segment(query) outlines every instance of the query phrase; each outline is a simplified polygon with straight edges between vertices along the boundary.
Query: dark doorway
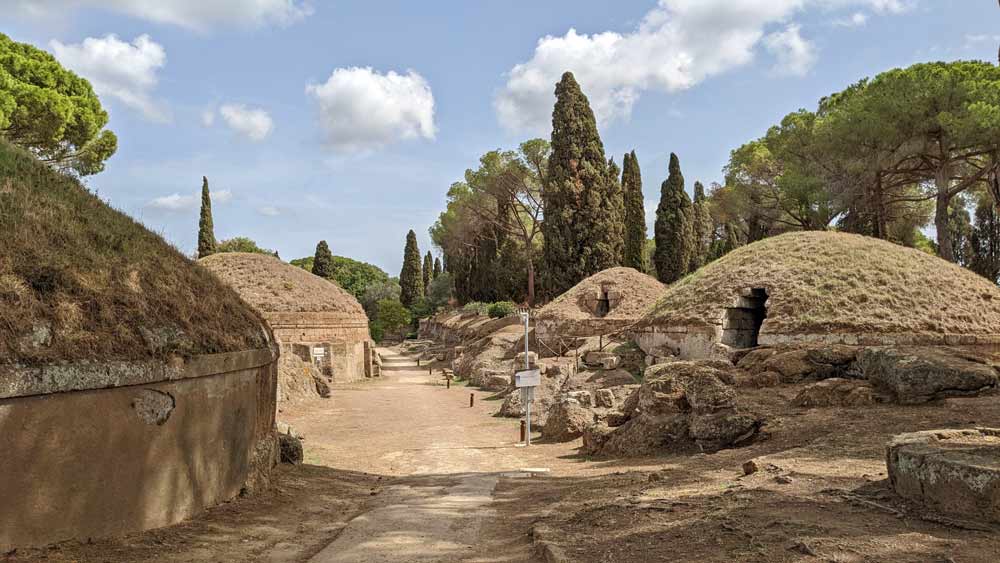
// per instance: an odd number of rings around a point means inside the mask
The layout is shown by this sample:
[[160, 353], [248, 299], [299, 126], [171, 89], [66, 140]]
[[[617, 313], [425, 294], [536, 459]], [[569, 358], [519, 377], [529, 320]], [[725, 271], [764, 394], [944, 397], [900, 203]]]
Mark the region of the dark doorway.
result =
[[736, 306], [727, 308], [723, 322], [723, 330], [722, 343], [735, 348], [752, 348], [758, 346], [759, 333], [767, 314], [766, 302], [769, 296], [764, 288], [753, 288], [738, 299]]
[[610, 311], [610, 299], [609, 294], [607, 289], [602, 289], [600, 298], [598, 299], [595, 313], [597, 317], [601, 317], [602, 318], [608, 315]]

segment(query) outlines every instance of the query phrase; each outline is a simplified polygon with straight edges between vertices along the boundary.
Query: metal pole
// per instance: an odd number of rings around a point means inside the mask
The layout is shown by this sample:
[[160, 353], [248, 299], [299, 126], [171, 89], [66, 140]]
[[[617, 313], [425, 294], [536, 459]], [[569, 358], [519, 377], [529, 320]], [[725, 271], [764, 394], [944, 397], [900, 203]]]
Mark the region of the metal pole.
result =
[[[525, 445], [530, 447], [531, 441], [531, 410], [532, 388], [528, 387], [525, 392], [526, 402], [526, 422]], [[525, 370], [530, 369], [529, 350], [529, 339], [528, 341], [530, 316], [528, 311], [524, 311], [525, 331]]]

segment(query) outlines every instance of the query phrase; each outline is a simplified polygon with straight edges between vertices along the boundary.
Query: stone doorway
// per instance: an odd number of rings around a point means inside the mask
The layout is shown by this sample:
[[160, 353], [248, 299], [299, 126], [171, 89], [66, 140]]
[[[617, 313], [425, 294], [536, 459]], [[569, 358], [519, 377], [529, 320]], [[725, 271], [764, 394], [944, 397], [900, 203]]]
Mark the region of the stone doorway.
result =
[[765, 288], [752, 288], [745, 291], [737, 300], [734, 306], [726, 309], [723, 321], [723, 328], [722, 343], [738, 349], [752, 348], [758, 346], [759, 333], [767, 314], [766, 304], [769, 296]]

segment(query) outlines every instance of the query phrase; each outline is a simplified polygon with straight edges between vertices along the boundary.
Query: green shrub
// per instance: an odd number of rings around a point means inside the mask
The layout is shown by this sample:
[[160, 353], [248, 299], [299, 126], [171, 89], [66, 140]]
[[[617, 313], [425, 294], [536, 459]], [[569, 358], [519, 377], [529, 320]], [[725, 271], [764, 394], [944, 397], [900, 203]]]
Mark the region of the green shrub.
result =
[[486, 314], [489, 305], [485, 303], [479, 302], [470, 302], [463, 306], [462, 310], [466, 313], [472, 313], [482, 315]]
[[373, 321], [369, 323], [369, 328], [371, 337], [374, 341], [378, 343], [382, 341], [384, 337], [384, 329], [380, 321]]
[[515, 313], [517, 308], [515, 303], [508, 301], [501, 301], [490, 304], [487, 309], [487, 312], [490, 318], [503, 318], [511, 315]]

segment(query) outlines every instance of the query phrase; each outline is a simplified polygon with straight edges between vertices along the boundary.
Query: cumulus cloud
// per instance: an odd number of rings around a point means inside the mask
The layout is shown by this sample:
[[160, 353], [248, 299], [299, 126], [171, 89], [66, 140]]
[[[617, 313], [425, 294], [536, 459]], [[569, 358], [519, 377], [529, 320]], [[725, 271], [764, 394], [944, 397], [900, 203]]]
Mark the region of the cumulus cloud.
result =
[[158, 23], [170, 24], [203, 31], [213, 28], [226, 26], [245, 27], [257, 27], [270, 24], [288, 25], [296, 22], [313, 13], [309, 3], [298, 0], [83, 0], [10, 0], [15, 11], [35, 17], [62, 16], [75, 9], [94, 8], [125, 14], [137, 18]]
[[[231, 129], [253, 141], [261, 141], [267, 137], [273, 129], [273, 120], [265, 110], [258, 108], [250, 108], [241, 104], [225, 104], [220, 107], [219, 112], [223, 120]], [[206, 121], [204, 114], [202, 122], [209, 126], [214, 122], [214, 117]]]
[[773, 69], [775, 73], [785, 75], [804, 76], [816, 62], [816, 51], [814, 45], [802, 38], [799, 25], [791, 24], [782, 31], [770, 34], [764, 38], [764, 44], [767, 50], [775, 56], [776, 63]]
[[383, 74], [368, 68], [351, 67], [336, 69], [325, 83], [307, 85], [306, 92], [318, 105], [320, 120], [328, 142], [336, 151], [357, 152], [377, 149], [399, 140], [416, 138], [433, 139], [436, 133], [434, 121], [434, 99], [430, 86], [424, 78], [412, 70], [403, 75], [393, 71]]
[[78, 44], [66, 44], [54, 39], [49, 44], [55, 56], [63, 65], [89, 80], [99, 96], [110, 96], [141, 112], [148, 118], [155, 121], [166, 121], [170, 118], [165, 107], [151, 97], [158, 83], [157, 73], [166, 63], [165, 49], [146, 35], [141, 35], [128, 44], [112, 33], [101, 38], [87, 38]]
[[[145, 207], [162, 211], [173, 212], [179, 212], [192, 210], [200, 206], [201, 197], [200, 192], [196, 193], [188, 194], [175, 193], [150, 200]], [[232, 192], [229, 190], [221, 190], [211, 193], [212, 204], [224, 204], [232, 200]]]
[[[499, 121], [510, 130], [540, 131], [548, 127], [554, 98], [554, 85], [565, 70], [573, 71], [589, 98], [598, 120], [604, 123], [628, 117], [643, 92], [650, 90], [673, 92], [688, 89], [706, 79], [751, 62], [765, 37], [770, 39], [767, 49], [777, 60], [779, 66], [793, 74], [798, 73], [815, 61], [815, 49], [792, 23], [791, 18], [805, 9], [816, 8], [833, 11], [862, 6], [881, 13], [903, 12], [909, 4], [901, 0], [659, 0], [658, 5], [646, 14], [636, 28], [627, 34], [610, 31], [584, 35], [572, 29], [562, 36], [545, 36], [539, 40], [531, 59], [512, 68], [494, 102]], [[773, 31], [775, 26], [783, 26], [783, 31]]]

